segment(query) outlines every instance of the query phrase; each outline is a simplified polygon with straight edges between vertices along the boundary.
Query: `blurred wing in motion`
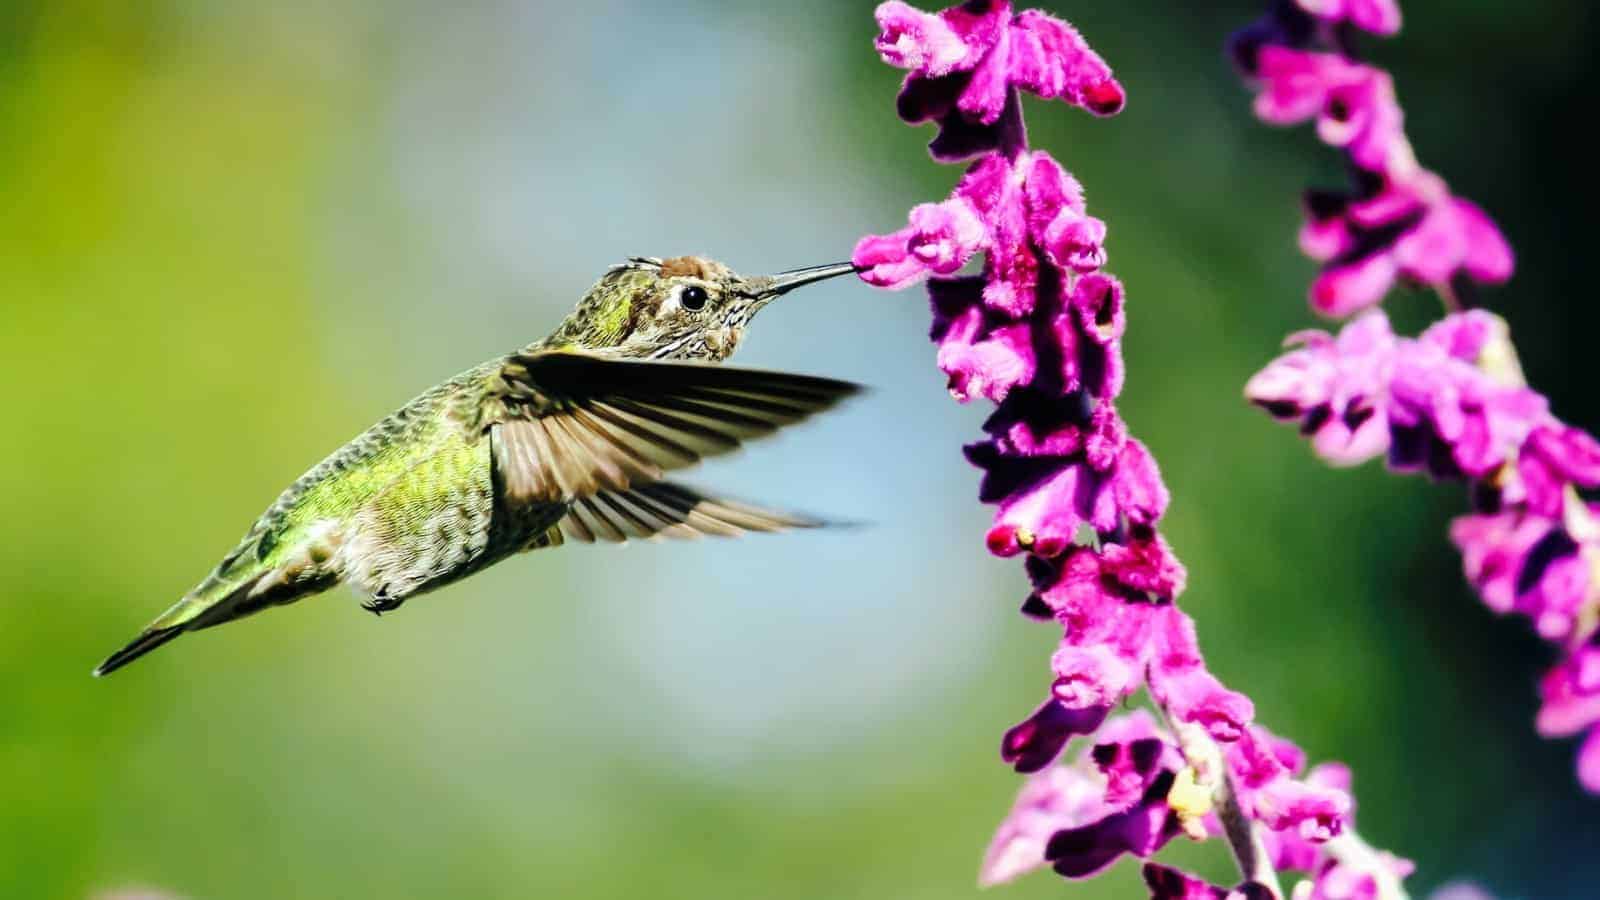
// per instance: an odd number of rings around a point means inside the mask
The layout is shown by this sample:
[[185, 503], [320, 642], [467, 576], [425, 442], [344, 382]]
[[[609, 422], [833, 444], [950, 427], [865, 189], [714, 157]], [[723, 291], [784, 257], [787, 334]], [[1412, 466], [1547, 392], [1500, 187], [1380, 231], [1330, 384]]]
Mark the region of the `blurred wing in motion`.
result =
[[[545, 352], [509, 357], [499, 375], [504, 390], [494, 398], [503, 406], [493, 426], [494, 456], [506, 500], [519, 504], [565, 503], [607, 492], [624, 494], [633, 486], [658, 481], [665, 472], [693, 465], [702, 458], [732, 451], [745, 441], [766, 435], [831, 407], [860, 390], [858, 385], [826, 378], [720, 367], [706, 364], [617, 360], [570, 352]], [[663, 497], [650, 497], [642, 498], [647, 506], [667, 502]]]
[[671, 483], [659, 482], [621, 491], [604, 491], [575, 501], [559, 525], [563, 537], [586, 543], [598, 541], [619, 543], [632, 539], [664, 538], [690, 539], [705, 536], [733, 537], [752, 532], [775, 532], [795, 529], [825, 527], [828, 523], [802, 515], [772, 511], [724, 499], [710, 498], [693, 489]]

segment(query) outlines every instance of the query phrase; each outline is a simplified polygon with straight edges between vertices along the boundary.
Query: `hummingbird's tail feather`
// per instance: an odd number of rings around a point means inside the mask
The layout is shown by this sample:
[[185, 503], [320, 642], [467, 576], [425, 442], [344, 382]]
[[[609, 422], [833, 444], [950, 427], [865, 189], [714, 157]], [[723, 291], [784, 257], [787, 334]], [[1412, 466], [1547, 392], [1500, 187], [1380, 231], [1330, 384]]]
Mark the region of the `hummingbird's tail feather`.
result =
[[165, 644], [184, 632], [208, 628], [256, 613], [270, 606], [284, 604], [331, 587], [336, 580], [332, 575], [318, 573], [310, 577], [286, 578], [282, 568], [261, 565], [246, 573], [223, 578], [215, 573], [198, 588], [178, 601], [152, 622], [129, 644], [106, 659], [93, 673], [97, 677], [108, 674]]
[[752, 532], [770, 532], [829, 527], [834, 523], [803, 514], [770, 510], [736, 501], [708, 496], [695, 489], [667, 482], [654, 482], [619, 491], [604, 491], [574, 502], [558, 527], [565, 537], [585, 543], [599, 541], [619, 543], [629, 540], [661, 537], [685, 539], [706, 536], [732, 537]]
[[112, 654], [92, 671], [93, 676], [100, 677], [109, 674], [181, 635], [186, 629], [182, 624], [160, 628], [148, 628], [126, 646]]
[[94, 676], [100, 677], [118, 669], [174, 639], [186, 631], [201, 627], [200, 619], [202, 615], [240, 593], [239, 589], [207, 590], [216, 583], [208, 578], [207, 584], [179, 600], [143, 629], [143, 631], [123, 648], [112, 654], [93, 671]]

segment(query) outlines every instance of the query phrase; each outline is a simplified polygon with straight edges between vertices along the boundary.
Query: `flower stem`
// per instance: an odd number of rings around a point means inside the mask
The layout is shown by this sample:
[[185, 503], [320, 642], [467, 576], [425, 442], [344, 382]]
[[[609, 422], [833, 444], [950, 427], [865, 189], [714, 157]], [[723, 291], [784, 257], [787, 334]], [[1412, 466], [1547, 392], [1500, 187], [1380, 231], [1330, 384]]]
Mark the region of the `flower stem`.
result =
[[1465, 307], [1454, 285], [1448, 282], [1435, 286], [1447, 315], [1461, 312]]
[[1285, 897], [1279, 879], [1259, 830], [1260, 826], [1246, 815], [1240, 804], [1220, 748], [1203, 727], [1189, 723], [1178, 723], [1162, 705], [1152, 697], [1152, 701], [1171, 730], [1176, 734], [1180, 750], [1189, 766], [1196, 774], [1196, 783], [1210, 788], [1211, 804], [1223, 827], [1224, 836], [1244, 881], [1255, 881], [1268, 888], [1276, 898]]
[[1216, 789], [1217, 812], [1227, 840], [1242, 875], [1246, 880], [1259, 883], [1270, 889], [1275, 897], [1283, 898], [1282, 888], [1260, 832], [1260, 826], [1248, 818], [1240, 807], [1231, 776], [1224, 772]]

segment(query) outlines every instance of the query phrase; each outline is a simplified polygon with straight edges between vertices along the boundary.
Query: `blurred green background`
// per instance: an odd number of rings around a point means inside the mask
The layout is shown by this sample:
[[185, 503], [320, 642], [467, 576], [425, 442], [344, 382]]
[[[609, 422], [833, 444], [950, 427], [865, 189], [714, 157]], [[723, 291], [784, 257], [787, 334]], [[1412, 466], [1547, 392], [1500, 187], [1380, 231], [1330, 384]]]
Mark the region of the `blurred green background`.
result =
[[[458, 369], [542, 335], [604, 266], [629, 254], [709, 253], [751, 272], [840, 259], [860, 233], [897, 228], [908, 205], [945, 194], [958, 171], [933, 165], [891, 111], [898, 74], [875, 60], [869, 3], [483, 3], [8, 2], [0, 7], [0, 379], [7, 409], [0, 465], [0, 898], [74, 898], [139, 884], [194, 898], [381, 897], [968, 898], [981, 851], [1018, 784], [996, 757], [997, 736], [1043, 696], [1053, 630], [1018, 619], [1020, 567], [984, 556], [974, 476], [957, 451], [983, 416], [944, 399], [919, 292], [890, 296], [834, 281], [767, 311], [739, 361], [859, 379], [879, 389], [843, 412], [695, 475], [735, 494], [875, 523], [867, 529], [743, 541], [531, 554], [376, 621], [346, 592], [184, 640], [104, 682], [89, 668], [201, 577], [286, 482], [385, 411]], [[1534, 737], [1535, 681], [1550, 657], [1522, 623], [1493, 619], [1463, 585], [1444, 528], [1463, 502], [1457, 489], [1317, 464], [1296, 436], [1243, 405], [1240, 387], [1288, 332], [1313, 324], [1302, 298], [1312, 270], [1294, 249], [1298, 191], [1338, 170], [1310, 133], [1259, 126], [1219, 47], [1261, 4], [1109, 1], [1043, 4], [1080, 25], [1130, 90], [1128, 111], [1104, 122], [1058, 105], [1029, 107], [1034, 140], [1076, 171], [1111, 230], [1112, 267], [1131, 289], [1126, 415], [1159, 456], [1175, 497], [1168, 533], [1192, 572], [1187, 602], [1218, 675], [1254, 696], [1265, 723], [1355, 768], [1363, 834], [1419, 861], [1418, 890], [1465, 875], [1516, 898], [1591, 897], [1600, 869], [1600, 804], [1576, 788], [1569, 745]], [[1600, 313], [1590, 294], [1594, 151], [1576, 131], [1593, 105], [1596, 10], [1582, 0], [1407, 0], [1404, 36], [1373, 51], [1395, 69], [1418, 153], [1499, 218], [1521, 254], [1518, 278], [1487, 301], [1511, 320], [1529, 375], [1571, 422], [1600, 428], [1592, 350]], [[1084, 886], [1037, 874], [995, 897], [1143, 897], [1132, 867]], [[1428, 296], [1390, 304], [1407, 328], [1435, 315]], [[1216, 848], [1181, 847], [1176, 855], [1224, 877]]]

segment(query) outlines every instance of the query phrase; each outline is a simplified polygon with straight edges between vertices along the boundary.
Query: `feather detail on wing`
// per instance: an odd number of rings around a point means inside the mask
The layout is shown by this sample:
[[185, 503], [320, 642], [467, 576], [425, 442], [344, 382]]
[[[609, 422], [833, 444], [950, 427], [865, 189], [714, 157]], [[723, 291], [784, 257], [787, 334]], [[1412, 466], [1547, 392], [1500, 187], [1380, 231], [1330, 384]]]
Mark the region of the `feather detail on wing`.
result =
[[659, 481], [623, 491], [605, 491], [575, 501], [558, 526], [565, 537], [585, 543], [602, 542], [619, 543], [629, 540], [655, 538], [691, 539], [705, 536], [732, 537], [752, 532], [775, 532], [801, 528], [820, 528], [827, 523], [801, 515], [767, 510], [729, 500], [708, 497], [691, 488]]
[[692, 465], [704, 457], [730, 452], [746, 440], [760, 437], [826, 409], [860, 390], [856, 384], [817, 377], [718, 367], [704, 364], [615, 360], [570, 352], [546, 352], [509, 357], [500, 375], [504, 413], [493, 427], [494, 452], [506, 499], [518, 503], [568, 502], [659, 480], [665, 472]]

